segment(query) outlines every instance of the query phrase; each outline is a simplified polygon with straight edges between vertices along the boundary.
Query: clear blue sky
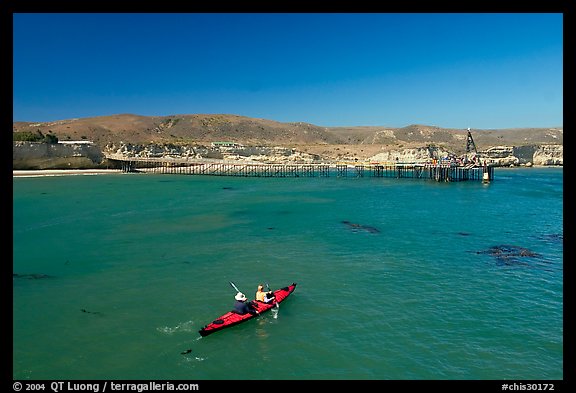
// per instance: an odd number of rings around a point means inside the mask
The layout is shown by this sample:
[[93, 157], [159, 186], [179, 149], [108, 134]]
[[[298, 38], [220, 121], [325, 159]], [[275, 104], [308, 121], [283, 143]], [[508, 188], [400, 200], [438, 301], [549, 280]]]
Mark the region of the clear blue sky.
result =
[[30, 14], [17, 12], [13, 17], [13, 121], [46, 121], [126, 113], [163, 116], [179, 114], [224, 113], [289, 122], [303, 121], [322, 126], [355, 126], [366, 125], [400, 127], [412, 124], [421, 124], [452, 128], [476, 128], [551, 127], [563, 125], [563, 15], [559, 13], [372, 14], [350, 13], [195, 14], [139, 13]]

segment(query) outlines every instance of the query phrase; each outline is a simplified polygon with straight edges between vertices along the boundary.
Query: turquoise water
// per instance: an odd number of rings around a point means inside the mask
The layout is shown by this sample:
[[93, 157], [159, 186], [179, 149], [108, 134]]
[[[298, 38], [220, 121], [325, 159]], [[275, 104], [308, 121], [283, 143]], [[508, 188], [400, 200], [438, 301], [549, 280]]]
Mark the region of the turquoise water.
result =
[[[496, 169], [492, 184], [478, 182], [438, 183], [430, 180], [361, 178], [250, 178], [145, 174], [13, 178], [13, 272], [21, 276], [13, 278], [13, 379], [181, 379], [192, 380], [333, 379], [424, 380], [435, 379], [563, 379], [563, 169], [556, 168]], [[235, 292], [228, 283], [232, 281], [251, 298], [259, 281], [277, 289], [296, 281], [296, 291], [282, 303], [277, 311], [201, 339], [197, 330], [231, 308]], [[530, 251], [519, 257], [497, 257], [489, 248]]]

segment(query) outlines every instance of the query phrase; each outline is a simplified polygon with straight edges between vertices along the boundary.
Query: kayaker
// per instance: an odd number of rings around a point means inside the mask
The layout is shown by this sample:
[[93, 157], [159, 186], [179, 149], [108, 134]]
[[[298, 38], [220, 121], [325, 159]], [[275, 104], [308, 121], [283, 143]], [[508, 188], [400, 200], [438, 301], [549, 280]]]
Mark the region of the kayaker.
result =
[[235, 303], [232, 312], [242, 315], [247, 313], [254, 314], [258, 314], [258, 312], [255, 307], [255, 306], [252, 302], [248, 302], [244, 294], [240, 292], [238, 292], [235, 297], [236, 302]]
[[255, 299], [260, 302], [269, 303], [275, 299], [274, 295], [273, 295], [272, 291], [264, 292], [263, 289], [263, 285], [259, 284], [255, 295]]

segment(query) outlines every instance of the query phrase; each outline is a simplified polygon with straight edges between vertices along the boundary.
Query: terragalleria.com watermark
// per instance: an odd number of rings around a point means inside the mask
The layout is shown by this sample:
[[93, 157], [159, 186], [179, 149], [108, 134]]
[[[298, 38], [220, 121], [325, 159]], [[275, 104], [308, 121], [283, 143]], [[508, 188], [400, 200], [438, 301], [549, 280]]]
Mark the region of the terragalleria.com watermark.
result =
[[51, 382], [22, 382], [18, 381], [13, 383], [13, 389], [15, 392], [26, 391], [30, 392], [35, 391], [40, 391], [51, 390], [56, 393], [71, 391], [75, 391], [99, 393], [108, 391], [121, 392], [136, 392], [140, 393], [148, 391], [199, 391], [199, 384], [193, 383], [152, 382], [140, 383], [115, 382], [107, 381], [91, 383], [55, 381]]

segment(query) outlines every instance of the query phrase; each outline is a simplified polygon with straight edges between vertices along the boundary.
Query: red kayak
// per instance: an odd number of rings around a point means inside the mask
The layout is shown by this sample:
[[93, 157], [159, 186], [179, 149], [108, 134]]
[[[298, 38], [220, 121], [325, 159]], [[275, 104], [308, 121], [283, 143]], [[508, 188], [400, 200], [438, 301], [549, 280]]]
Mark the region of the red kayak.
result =
[[280, 303], [294, 291], [297, 283], [292, 283], [291, 285], [274, 291], [275, 300], [269, 303], [265, 303], [256, 301], [252, 302], [257, 305], [257, 310], [260, 314], [251, 314], [249, 313], [241, 315], [233, 312], [228, 312], [216, 319], [199, 330], [200, 335], [203, 337], [228, 327], [233, 326], [250, 319], [277, 306], [276, 303]]

